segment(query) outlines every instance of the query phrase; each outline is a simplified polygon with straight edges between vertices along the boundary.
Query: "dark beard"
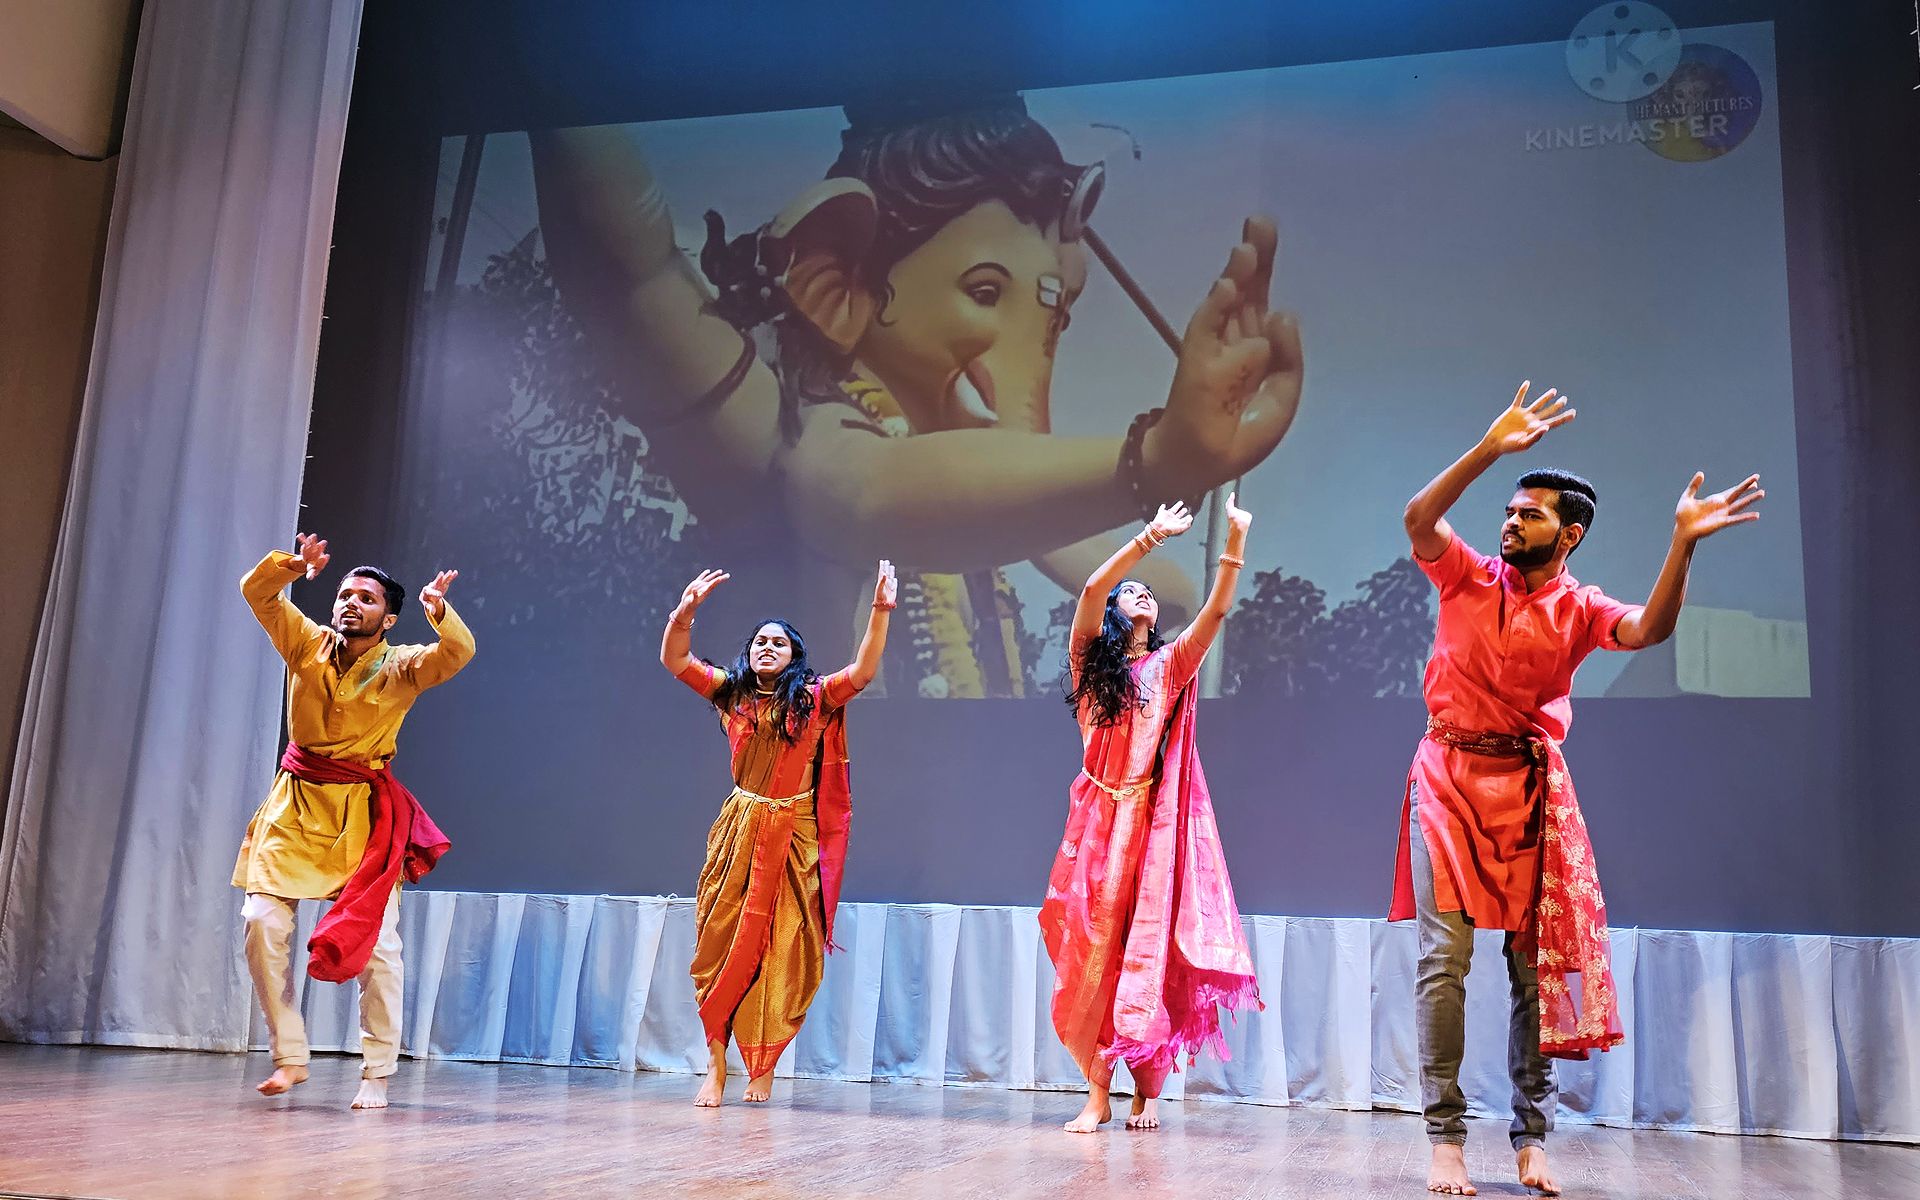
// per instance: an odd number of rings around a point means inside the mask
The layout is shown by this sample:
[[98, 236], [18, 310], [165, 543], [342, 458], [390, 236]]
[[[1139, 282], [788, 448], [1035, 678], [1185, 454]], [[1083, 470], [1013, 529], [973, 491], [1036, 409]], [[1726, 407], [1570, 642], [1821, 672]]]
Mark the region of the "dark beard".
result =
[[1504, 562], [1518, 570], [1524, 571], [1538, 568], [1547, 565], [1553, 558], [1557, 546], [1552, 543], [1534, 547], [1508, 550], [1503, 543], [1501, 557]]

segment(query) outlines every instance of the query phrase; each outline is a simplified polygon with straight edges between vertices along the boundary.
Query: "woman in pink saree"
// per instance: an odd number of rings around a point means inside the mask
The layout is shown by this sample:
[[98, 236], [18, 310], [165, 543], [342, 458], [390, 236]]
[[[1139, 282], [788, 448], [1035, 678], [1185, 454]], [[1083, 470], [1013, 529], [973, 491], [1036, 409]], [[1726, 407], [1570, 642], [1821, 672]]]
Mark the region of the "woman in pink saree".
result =
[[1217, 1009], [1259, 1005], [1258, 990], [1195, 745], [1196, 673], [1231, 604], [1252, 516], [1227, 500], [1230, 529], [1210, 594], [1192, 624], [1168, 644], [1161, 641], [1152, 591], [1125, 573], [1151, 550], [1190, 527], [1193, 518], [1182, 503], [1160, 509], [1149, 526], [1113, 555], [1082, 587], [1070, 636], [1068, 701], [1075, 709], [1084, 742], [1083, 769], [1071, 788], [1068, 820], [1039, 919], [1056, 976], [1052, 1007], [1055, 1030], [1089, 1081], [1088, 1104], [1065, 1130], [1091, 1133], [1112, 1118], [1109, 1097], [1114, 1064], [1125, 1061], [1136, 1085], [1128, 1129], [1158, 1129], [1155, 1099], [1183, 1053], [1190, 1063], [1202, 1048], [1227, 1057]]

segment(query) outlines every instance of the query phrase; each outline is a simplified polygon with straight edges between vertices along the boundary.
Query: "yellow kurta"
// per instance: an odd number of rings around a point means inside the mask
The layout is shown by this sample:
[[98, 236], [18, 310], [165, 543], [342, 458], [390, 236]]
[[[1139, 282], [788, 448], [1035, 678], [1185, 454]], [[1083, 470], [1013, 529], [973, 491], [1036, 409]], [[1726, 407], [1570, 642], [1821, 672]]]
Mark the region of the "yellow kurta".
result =
[[[288, 667], [288, 730], [291, 741], [312, 752], [379, 768], [394, 754], [397, 734], [407, 713], [421, 692], [452, 677], [474, 657], [474, 638], [449, 603], [434, 628], [440, 639], [433, 646], [378, 644], [342, 673], [335, 654], [340, 635], [308, 619], [285, 595], [285, 589], [303, 572], [299, 557], [275, 550], [241, 580], [241, 591]], [[233, 886], [290, 899], [334, 897], [360, 864], [369, 834], [369, 786], [362, 784], [317, 784], [296, 780], [282, 770], [249, 824], [232, 878]]]

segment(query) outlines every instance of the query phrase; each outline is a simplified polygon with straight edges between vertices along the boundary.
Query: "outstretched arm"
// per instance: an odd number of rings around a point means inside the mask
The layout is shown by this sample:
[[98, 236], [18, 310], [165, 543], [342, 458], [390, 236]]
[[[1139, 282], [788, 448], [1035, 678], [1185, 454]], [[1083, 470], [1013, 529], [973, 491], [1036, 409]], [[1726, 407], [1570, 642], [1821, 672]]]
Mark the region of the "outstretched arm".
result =
[[1703, 498], [1697, 496], [1705, 476], [1697, 472], [1685, 489], [1676, 509], [1675, 527], [1668, 555], [1645, 606], [1623, 615], [1614, 634], [1617, 641], [1624, 649], [1639, 649], [1658, 644], [1672, 635], [1684, 602], [1692, 555], [1699, 541], [1723, 529], [1757, 520], [1760, 513], [1745, 511], [1765, 496], [1756, 473], [1735, 487]]
[[1211, 646], [1231, 608], [1239, 576], [1244, 565], [1244, 552], [1252, 514], [1236, 505], [1237, 494], [1229, 493], [1224, 511], [1228, 522], [1228, 533], [1209, 594], [1191, 625], [1176, 638], [1176, 669], [1190, 659], [1195, 668], [1207, 649]]
[[897, 581], [893, 563], [883, 559], [879, 565], [868, 624], [854, 659], [845, 673], [852, 694], [864, 690], [877, 677], [890, 623], [890, 615], [897, 602]]
[[[1193, 619], [1201, 600], [1198, 586], [1188, 570], [1172, 559], [1149, 557], [1136, 563], [1127, 574], [1147, 584], [1159, 605], [1162, 625], [1183, 627]], [[1082, 583], [1101, 566], [1124, 541], [1117, 531], [1082, 540], [1035, 558], [1032, 563], [1043, 575], [1070, 596], [1077, 596]]]
[[709, 291], [676, 245], [673, 220], [647, 162], [627, 132], [611, 126], [530, 133], [542, 242], [566, 307], [585, 327], [595, 354], [617, 383], [627, 415], [647, 432], [652, 454], [702, 520], [749, 518], [759, 498], [739, 480], [766, 476], [779, 445], [778, 387], [770, 370], [754, 358], [732, 388], [700, 405], [737, 367], [745, 344], [741, 334], [708, 307]]
[[730, 577], [725, 571], [704, 570], [684, 589], [682, 598], [670, 615], [663, 633], [660, 661], [670, 674], [680, 678], [698, 662], [691, 653], [691, 632], [698, 607], [712, 590]]
[[1575, 409], [1563, 409], [1568, 401], [1551, 388], [1531, 403], [1526, 399], [1531, 381], [1522, 381], [1512, 404], [1495, 420], [1479, 443], [1426, 485], [1407, 504], [1403, 521], [1415, 554], [1428, 563], [1440, 557], [1455, 535], [1445, 516], [1467, 488], [1500, 457], [1530, 449], [1550, 430], [1575, 418]]
[[[788, 509], [804, 542], [840, 563], [873, 561], [885, 547], [908, 547], [906, 560], [919, 570], [958, 573], [1022, 561], [1127, 523], [1135, 508], [1127, 484], [1116, 472], [1121, 438], [1067, 437], [999, 429], [948, 430], [903, 438], [886, 438], [842, 425], [844, 413], [820, 405], [804, 416], [802, 437], [785, 460]], [[1150, 455], [1145, 479], [1153, 479]]]

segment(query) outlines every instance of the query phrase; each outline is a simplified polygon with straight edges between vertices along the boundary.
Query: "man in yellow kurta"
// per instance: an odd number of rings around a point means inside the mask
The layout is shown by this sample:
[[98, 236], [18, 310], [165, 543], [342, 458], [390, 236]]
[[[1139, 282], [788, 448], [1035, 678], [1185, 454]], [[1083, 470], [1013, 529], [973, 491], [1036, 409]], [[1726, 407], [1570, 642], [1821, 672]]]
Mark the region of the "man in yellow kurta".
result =
[[[429, 646], [394, 646], [384, 640], [405, 600], [401, 586], [377, 568], [357, 567], [343, 578], [333, 605], [331, 628], [308, 619], [284, 594], [297, 577], [315, 578], [329, 561], [325, 541], [303, 534], [297, 539], [298, 553], [272, 552], [241, 579], [242, 593], [288, 667], [288, 733], [292, 743], [313, 754], [378, 770], [393, 756], [401, 722], [421, 692], [450, 678], [474, 656], [473, 636], [444, 597], [457, 572], [442, 572], [420, 592], [420, 601], [440, 640]], [[276, 1071], [257, 1087], [264, 1095], [280, 1095], [307, 1078], [309, 1053], [304, 1024], [295, 1001], [289, 954], [298, 900], [335, 898], [361, 865], [370, 836], [370, 786], [362, 783], [314, 783], [281, 771], [248, 826], [231, 882], [248, 893], [243, 909], [247, 961], [267, 1022]], [[396, 882], [367, 969], [360, 975], [363, 1077], [353, 1108], [385, 1108], [387, 1081], [397, 1067], [402, 986]]]

